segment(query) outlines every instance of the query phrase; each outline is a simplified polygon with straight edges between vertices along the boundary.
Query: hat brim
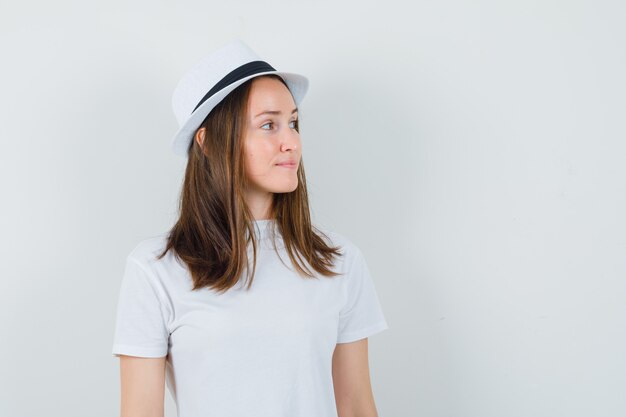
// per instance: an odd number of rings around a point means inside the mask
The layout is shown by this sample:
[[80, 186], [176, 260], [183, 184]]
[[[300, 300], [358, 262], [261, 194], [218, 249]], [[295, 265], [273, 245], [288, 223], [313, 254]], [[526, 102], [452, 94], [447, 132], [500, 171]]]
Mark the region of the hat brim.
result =
[[187, 152], [192, 139], [196, 131], [213, 108], [232, 91], [247, 80], [256, 77], [269, 74], [273, 74], [281, 76], [287, 84], [296, 104], [300, 105], [308, 89], [308, 79], [304, 76], [299, 74], [277, 71], [268, 71], [251, 75], [238, 80], [215, 93], [195, 110], [175, 135], [171, 143], [172, 150], [176, 155], [187, 157]]

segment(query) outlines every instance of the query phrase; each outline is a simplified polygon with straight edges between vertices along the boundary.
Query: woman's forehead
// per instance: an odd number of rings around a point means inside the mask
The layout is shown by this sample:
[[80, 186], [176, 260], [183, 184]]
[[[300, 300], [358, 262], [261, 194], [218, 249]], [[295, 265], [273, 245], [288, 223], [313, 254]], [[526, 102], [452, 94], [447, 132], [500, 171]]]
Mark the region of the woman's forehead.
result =
[[280, 111], [290, 113], [296, 107], [292, 96], [289, 90], [283, 83], [278, 80], [265, 77], [254, 81], [249, 96], [248, 107], [251, 112], [251, 116], [254, 117], [259, 113], [265, 111]]

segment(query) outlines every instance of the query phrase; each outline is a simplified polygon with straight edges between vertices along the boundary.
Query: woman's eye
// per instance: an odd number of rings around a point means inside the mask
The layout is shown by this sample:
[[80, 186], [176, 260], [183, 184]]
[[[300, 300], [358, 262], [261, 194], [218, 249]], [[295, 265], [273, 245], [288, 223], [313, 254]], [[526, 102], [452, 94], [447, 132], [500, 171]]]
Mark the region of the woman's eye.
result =
[[[271, 130], [271, 128], [265, 128], [265, 126], [271, 125], [275, 124], [272, 122], [268, 122], [264, 124], [260, 127], [264, 130]], [[294, 125], [291, 127], [297, 130], [299, 126], [298, 125], [298, 121], [297, 119], [290, 122], [291, 123]]]

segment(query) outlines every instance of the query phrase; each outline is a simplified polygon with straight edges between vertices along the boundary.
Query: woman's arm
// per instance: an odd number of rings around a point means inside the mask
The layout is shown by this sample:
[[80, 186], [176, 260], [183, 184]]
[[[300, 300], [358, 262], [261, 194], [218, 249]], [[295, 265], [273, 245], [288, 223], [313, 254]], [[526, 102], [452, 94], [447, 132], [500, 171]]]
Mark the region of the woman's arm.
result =
[[371, 386], [369, 371], [368, 352], [368, 339], [365, 338], [354, 342], [337, 344], [332, 358], [332, 372], [336, 404], [339, 417], [378, 417]]
[[121, 403], [121, 417], [164, 417], [165, 367], [166, 357], [156, 358], [149, 358], [120, 355]]

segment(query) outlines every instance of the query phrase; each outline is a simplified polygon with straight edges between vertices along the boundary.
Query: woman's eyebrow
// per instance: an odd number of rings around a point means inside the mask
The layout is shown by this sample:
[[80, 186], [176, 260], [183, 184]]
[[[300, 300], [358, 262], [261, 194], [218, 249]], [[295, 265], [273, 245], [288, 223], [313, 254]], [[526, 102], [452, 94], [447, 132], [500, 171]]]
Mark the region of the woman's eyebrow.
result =
[[[277, 110], [266, 110], [253, 117], [256, 118], [262, 115], [267, 114], [278, 115], [282, 114], [282, 112]], [[293, 109], [291, 113], [292, 114], [298, 111], [297, 107]]]

